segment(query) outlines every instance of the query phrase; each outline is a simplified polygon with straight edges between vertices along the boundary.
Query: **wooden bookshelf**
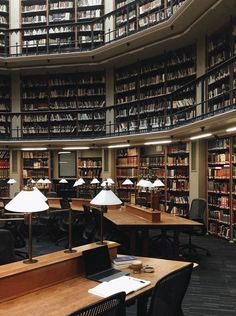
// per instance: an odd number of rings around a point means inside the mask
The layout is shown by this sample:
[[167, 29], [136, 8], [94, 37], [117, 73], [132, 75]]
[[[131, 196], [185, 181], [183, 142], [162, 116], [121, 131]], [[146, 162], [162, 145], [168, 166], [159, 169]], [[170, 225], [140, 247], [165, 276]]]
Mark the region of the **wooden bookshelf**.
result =
[[97, 178], [101, 183], [102, 177], [102, 157], [89, 157], [85, 156], [87, 157], [78, 157], [77, 162], [77, 170], [78, 178], [82, 177], [87, 185], [89, 185], [93, 178]]
[[[24, 29], [22, 35], [23, 53], [44, 52], [51, 52], [61, 50], [69, 51], [72, 48], [78, 48], [81, 50], [94, 48], [104, 43], [104, 28], [103, 21], [94, 23], [92, 22], [96, 19], [103, 16], [104, 12], [104, 7], [103, 0], [71, 0], [67, 1], [63, 0], [53, 0], [49, 1], [43, 0], [21, 0], [21, 24]], [[69, 24], [75, 22], [82, 22], [76, 27]]]
[[221, 138], [208, 141], [208, 231], [209, 233], [226, 239], [231, 240], [231, 171], [232, 166], [231, 161], [231, 141], [230, 137], [225, 137]]
[[76, 136], [83, 134], [89, 136], [95, 131], [99, 134], [105, 134], [105, 115], [102, 109], [105, 104], [105, 74], [101, 72], [86, 73], [83, 72], [79, 73], [69, 73], [53, 75], [25, 76], [21, 78], [21, 103], [22, 111], [25, 112], [31, 111], [36, 113], [23, 115], [22, 120], [23, 134], [25, 138], [37, 134], [41, 137], [51, 134], [56, 135], [65, 134], [69, 133]]
[[9, 155], [9, 151], [5, 150], [0, 150], [0, 179], [1, 193], [1, 197], [9, 197], [9, 184], [7, 184], [10, 174], [10, 166]]
[[[51, 156], [49, 151], [23, 151], [22, 154], [22, 165], [23, 175], [22, 173], [23, 185], [25, 185], [26, 184], [28, 180], [32, 180], [32, 179], [37, 182], [40, 179], [46, 179], [46, 178], [50, 179], [51, 177]], [[49, 190], [49, 184], [36, 184], [37, 188], [40, 189], [45, 190]]]
[[[7, 113], [11, 111], [11, 105], [10, 86], [10, 76], [5, 75], [1, 75], [0, 82], [0, 112], [5, 112]], [[11, 123], [10, 119], [11, 118], [6, 115], [2, 114], [0, 116], [0, 138], [5, 138], [6, 136], [10, 136], [11, 127]]]
[[171, 212], [174, 214], [184, 216], [187, 214], [189, 207], [189, 143], [185, 142], [180, 142], [182, 143], [178, 143], [167, 145], [167, 159], [166, 163], [167, 167], [166, 174], [166, 180], [167, 186], [166, 184], [167, 198], [167, 204], [169, 204], [171, 200], [174, 201], [174, 206]]
[[[139, 148], [135, 147], [131, 147], [133, 148], [122, 148], [117, 150], [116, 153], [116, 175], [117, 189], [118, 195], [121, 200], [125, 202], [130, 202], [131, 200], [131, 194], [135, 194], [135, 185], [137, 181], [139, 174]], [[126, 186], [121, 184], [128, 178], [133, 182], [133, 185]]]
[[[116, 116], [116, 131], [119, 133], [141, 129], [147, 131], [151, 131], [152, 129], [168, 127], [172, 124], [177, 124], [184, 120], [191, 119], [194, 114], [191, 106], [195, 103], [196, 97], [196, 90], [194, 85], [179, 90], [187, 83], [196, 78], [196, 47], [191, 45], [178, 50], [154, 57], [122, 68], [116, 69], [115, 74], [115, 90]], [[180, 109], [184, 111], [175, 115]], [[170, 99], [170, 94], [173, 94]]]

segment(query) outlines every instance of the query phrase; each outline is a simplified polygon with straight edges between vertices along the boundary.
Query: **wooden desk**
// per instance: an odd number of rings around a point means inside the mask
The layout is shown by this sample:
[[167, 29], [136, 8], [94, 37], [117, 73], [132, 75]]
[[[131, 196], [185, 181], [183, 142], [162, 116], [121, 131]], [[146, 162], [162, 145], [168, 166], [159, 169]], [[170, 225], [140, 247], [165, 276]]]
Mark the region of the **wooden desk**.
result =
[[[41, 282], [52, 278], [53, 275], [59, 277], [62, 271], [62, 267], [64, 267], [63, 279], [59, 282], [55, 282], [48, 286], [34, 291], [28, 294], [20, 296], [14, 299], [10, 299], [0, 303], [0, 316], [10, 315], [13, 316], [65, 316], [78, 309], [101, 300], [100, 297], [88, 293], [88, 290], [98, 284], [96, 282], [85, 278], [83, 274], [81, 264], [77, 261], [76, 272], [74, 275], [68, 275], [65, 278], [65, 272], [71, 260], [74, 256], [78, 256], [78, 253], [74, 254], [66, 254], [62, 251], [44, 256], [38, 257], [39, 262], [32, 265], [25, 265], [22, 263], [17, 263], [11, 264], [0, 267], [0, 294], [5, 293], [8, 287], [14, 286], [3, 280], [15, 274], [19, 274], [18, 283], [13, 284], [20, 289], [25, 282], [37, 283], [35, 279], [30, 278], [31, 271], [35, 269], [35, 265], [39, 265], [36, 270], [41, 270]], [[133, 276], [152, 281], [149, 286], [128, 295], [126, 299], [128, 301], [134, 298], [150, 293], [157, 281], [166, 275], [188, 264], [187, 262], [148, 258], [140, 258], [144, 264], [152, 265], [155, 269], [154, 273], [150, 274], [142, 272]], [[117, 244], [111, 242], [110, 247], [116, 247], [112, 248], [114, 257]], [[60, 261], [61, 271], [57, 270], [57, 262]], [[76, 247], [78, 251], [87, 246]], [[26, 274], [21, 277], [21, 283], [19, 278], [21, 273]], [[49, 274], [50, 266], [54, 267]], [[127, 268], [126, 270], [133, 274], [131, 270]], [[86, 247], [91, 247], [95, 244], [91, 244]], [[14, 268], [14, 264], [18, 264], [18, 270], [16, 265]], [[140, 311], [139, 315], [142, 315]]]
[[57, 208], [55, 209], [61, 209], [61, 202], [62, 198], [60, 197], [49, 197], [47, 201], [50, 208], [55, 208], [53, 209]]
[[202, 226], [203, 224], [198, 222], [187, 219], [167, 213], [161, 211], [161, 218], [160, 222], [153, 222], [140, 216], [138, 216], [132, 213], [128, 212], [125, 206], [123, 206], [116, 210], [109, 209], [107, 213], [104, 213], [104, 217], [108, 220], [114, 224], [119, 228], [126, 231], [129, 234], [131, 246], [131, 250], [132, 254], [135, 254], [136, 244], [136, 230], [143, 230], [144, 241], [143, 250], [143, 254], [147, 256], [148, 254], [148, 229], [161, 229], [164, 237], [167, 230], [173, 230], [174, 234], [174, 256], [178, 258], [179, 238], [179, 234], [182, 229], [188, 227], [198, 226]]
[[83, 211], [83, 205], [89, 205], [90, 207], [90, 203], [91, 199], [77, 198], [72, 198], [71, 201], [71, 209], [75, 211]]

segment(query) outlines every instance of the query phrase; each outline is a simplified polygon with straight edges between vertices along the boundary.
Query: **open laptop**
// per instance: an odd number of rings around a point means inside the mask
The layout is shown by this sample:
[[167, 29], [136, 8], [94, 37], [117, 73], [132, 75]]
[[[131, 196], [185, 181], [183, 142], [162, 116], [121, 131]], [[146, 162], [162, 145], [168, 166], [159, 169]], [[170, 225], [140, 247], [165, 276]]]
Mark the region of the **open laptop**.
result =
[[86, 250], [82, 252], [84, 261], [85, 272], [87, 278], [101, 282], [107, 281], [129, 274], [126, 272], [122, 271], [112, 268], [112, 265], [109, 253], [108, 247], [105, 245], [99, 247]]

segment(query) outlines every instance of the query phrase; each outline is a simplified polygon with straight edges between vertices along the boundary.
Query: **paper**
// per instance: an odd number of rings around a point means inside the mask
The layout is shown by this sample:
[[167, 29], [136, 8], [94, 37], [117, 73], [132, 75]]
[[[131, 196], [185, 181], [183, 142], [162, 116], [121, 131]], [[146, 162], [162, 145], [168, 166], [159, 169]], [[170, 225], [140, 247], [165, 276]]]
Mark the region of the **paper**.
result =
[[128, 276], [123, 276], [112, 280], [108, 282], [103, 282], [93, 288], [89, 289], [88, 292], [102, 297], [107, 297], [116, 293], [124, 291], [127, 294], [138, 290], [144, 287], [149, 285], [151, 282], [146, 280], [136, 278]]

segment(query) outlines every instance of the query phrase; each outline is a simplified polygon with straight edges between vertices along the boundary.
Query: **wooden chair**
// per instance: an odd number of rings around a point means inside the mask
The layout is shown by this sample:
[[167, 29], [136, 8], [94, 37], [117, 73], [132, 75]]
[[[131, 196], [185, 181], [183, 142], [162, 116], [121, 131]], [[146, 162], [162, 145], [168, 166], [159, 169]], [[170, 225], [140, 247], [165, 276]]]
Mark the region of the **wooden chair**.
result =
[[126, 295], [125, 292], [120, 292], [103, 299], [96, 303], [89, 305], [86, 307], [74, 312], [67, 316], [125, 316], [125, 299]]

